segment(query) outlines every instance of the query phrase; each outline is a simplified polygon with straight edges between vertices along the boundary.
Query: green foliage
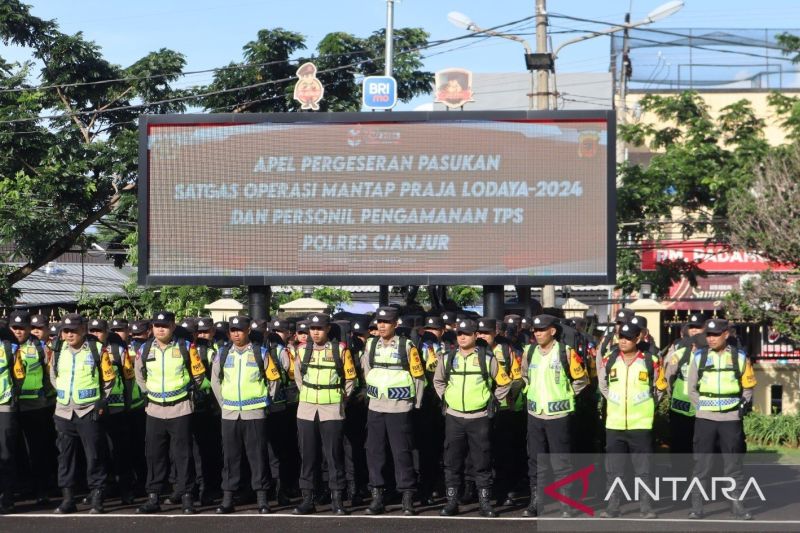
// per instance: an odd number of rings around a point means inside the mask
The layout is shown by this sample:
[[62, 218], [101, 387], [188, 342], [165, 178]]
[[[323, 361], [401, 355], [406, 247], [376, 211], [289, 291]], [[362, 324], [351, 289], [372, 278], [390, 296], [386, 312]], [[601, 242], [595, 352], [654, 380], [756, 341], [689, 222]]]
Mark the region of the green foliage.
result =
[[[313, 290], [311, 297], [319, 300], [331, 306], [335, 311], [341, 310], [342, 304], [352, 302], [352, 294], [346, 290], [334, 287], [318, 287]], [[290, 293], [273, 293], [270, 305], [270, 315], [276, 315], [280, 307], [285, 304], [304, 297], [302, 290], [295, 290]]]
[[786, 273], [767, 271], [761, 274], [759, 278], [748, 280], [739, 291], [734, 291], [726, 297], [725, 304], [728, 315], [735, 320], [772, 324], [778, 331], [792, 339], [800, 339], [800, 277], [800, 271], [795, 273], [795, 278], [791, 279]]
[[460, 307], [466, 307], [474, 305], [482, 301], [482, 287], [477, 287], [469, 285], [455, 285], [448, 287], [448, 299], [452, 300]]
[[744, 431], [748, 442], [760, 445], [777, 446], [784, 446], [796, 448], [800, 445], [800, 415], [786, 415], [764, 414], [753, 412], [744, 417]]

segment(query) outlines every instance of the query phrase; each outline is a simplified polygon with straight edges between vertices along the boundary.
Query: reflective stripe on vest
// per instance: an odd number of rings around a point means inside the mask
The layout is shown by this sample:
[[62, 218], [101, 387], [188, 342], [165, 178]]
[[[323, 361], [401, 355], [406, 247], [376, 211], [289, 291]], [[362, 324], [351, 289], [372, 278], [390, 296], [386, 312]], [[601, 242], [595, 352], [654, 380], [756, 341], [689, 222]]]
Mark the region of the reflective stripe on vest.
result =
[[260, 375], [259, 365], [254, 357], [263, 357], [262, 353], [255, 355], [253, 350], [251, 344], [241, 353], [231, 347], [226, 357], [221, 387], [222, 407], [229, 410], [246, 410], [265, 409], [268, 404], [268, 392], [264, 376]]
[[[670, 410], [686, 416], [695, 416], [695, 410], [690, 401], [687, 378], [689, 365], [689, 357], [682, 363], [685, 351], [679, 358], [679, 368], [672, 387], [670, 403]], [[683, 348], [687, 352], [690, 348]]]
[[[366, 388], [368, 397], [379, 399], [408, 400], [415, 398], [416, 391], [413, 379], [409, 371], [405, 369], [401, 361], [398, 343], [400, 338], [396, 336], [389, 345], [384, 345], [376, 336], [367, 342], [377, 342], [373, 367], [371, 367], [366, 379], [367, 384]], [[406, 340], [407, 346], [407, 353], [411, 352], [412, 345], [410, 341]], [[364, 352], [369, 353], [370, 345], [368, 344]]]
[[[630, 366], [626, 365], [623, 357], [620, 353], [609, 372], [608, 379], [608, 395], [606, 428], [614, 430], [652, 429], [655, 407], [655, 403], [652, 393], [652, 386], [645, 361], [642, 357], [636, 357]], [[644, 357], [653, 357], [645, 353]]]
[[[736, 374], [733, 357], [739, 357], [739, 368], [744, 368], [746, 360], [744, 354], [733, 354], [727, 347], [721, 354], [710, 349], [707, 356], [706, 365], [702, 372], [702, 376], [698, 383], [699, 400], [697, 408], [701, 411], [723, 412], [733, 410], [739, 407], [741, 392], [741, 386]], [[702, 351], [698, 350], [693, 354], [699, 367]]]
[[[449, 408], [466, 413], [473, 413], [485, 410], [492, 394], [491, 387], [491, 376], [488, 383], [484, 380], [481, 370], [477, 350], [465, 357], [458, 350], [453, 358], [449, 381], [446, 386], [444, 398]], [[486, 368], [490, 370], [491, 357], [486, 355]]]
[[151, 346], [148, 356], [148, 360], [144, 361], [147, 372], [146, 386], [148, 399], [158, 403], [167, 403], [176, 402], [188, 397], [191, 382], [191, 378], [188, 374], [179, 346], [173, 341], [163, 351], [154, 340]]
[[540, 346], [537, 345], [534, 349], [528, 369], [528, 386], [526, 390], [528, 402], [528, 411], [533, 414], [557, 415], [573, 412], [575, 408], [574, 403], [574, 392], [561, 362], [558, 342], [554, 342], [548, 354], [543, 356]]
[[[323, 348], [314, 345], [302, 384], [299, 399], [303, 402], [314, 404], [336, 404], [342, 401], [343, 384], [336, 369], [331, 343], [327, 342]], [[297, 348], [297, 356], [302, 358], [306, 348], [302, 346]], [[342, 350], [341, 355], [345, 355]]]
[[[58, 360], [58, 365], [56, 381], [56, 395], [58, 403], [66, 405], [71, 402], [78, 405], [84, 405], [96, 402], [101, 397], [99, 384], [101, 369], [95, 367], [95, 362], [92, 352], [85, 342], [78, 352], [74, 353], [66, 344], [62, 348]], [[99, 354], [103, 349], [101, 343], [96, 343]]]

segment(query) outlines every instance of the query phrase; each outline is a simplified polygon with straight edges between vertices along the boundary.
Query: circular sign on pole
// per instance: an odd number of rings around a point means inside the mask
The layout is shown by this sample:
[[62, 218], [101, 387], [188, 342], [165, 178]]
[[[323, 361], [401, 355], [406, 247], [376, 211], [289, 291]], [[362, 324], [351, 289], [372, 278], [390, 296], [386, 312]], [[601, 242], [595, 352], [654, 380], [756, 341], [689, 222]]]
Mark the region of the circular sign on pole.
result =
[[397, 104], [397, 82], [392, 76], [369, 76], [364, 79], [362, 89], [362, 98], [363, 106], [369, 109], [391, 109]]

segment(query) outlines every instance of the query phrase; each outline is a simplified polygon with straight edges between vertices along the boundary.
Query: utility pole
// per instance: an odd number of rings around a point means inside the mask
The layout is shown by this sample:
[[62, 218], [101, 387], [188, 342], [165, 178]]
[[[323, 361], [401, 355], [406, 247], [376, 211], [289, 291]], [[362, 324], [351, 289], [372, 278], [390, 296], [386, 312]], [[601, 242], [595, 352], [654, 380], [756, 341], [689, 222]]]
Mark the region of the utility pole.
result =
[[[394, 0], [387, 0], [386, 30], [385, 31], [385, 76], [393, 76], [393, 34]], [[379, 306], [387, 306], [389, 302], [389, 285], [379, 285]], [[385, 111], [392, 111], [390, 109]]]
[[[622, 57], [620, 72], [619, 93], [619, 103], [617, 115], [617, 125], [624, 125], [627, 121], [627, 85], [632, 73], [632, 66], [629, 55], [629, 35], [630, 13], [626, 13], [625, 20], [625, 28], [623, 32]], [[618, 138], [617, 141], [616, 159], [617, 163], [622, 163], [627, 159], [626, 154], [626, 147], [624, 141]]]
[[[545, 54], [548, 52], [547, 47], [547, 25], [546, 0], [536, 0], [536, 54]], [[549, 71], [541, 68], [538, 72], [537, 105], [537, 110], [545, 110], [549, 109]]]

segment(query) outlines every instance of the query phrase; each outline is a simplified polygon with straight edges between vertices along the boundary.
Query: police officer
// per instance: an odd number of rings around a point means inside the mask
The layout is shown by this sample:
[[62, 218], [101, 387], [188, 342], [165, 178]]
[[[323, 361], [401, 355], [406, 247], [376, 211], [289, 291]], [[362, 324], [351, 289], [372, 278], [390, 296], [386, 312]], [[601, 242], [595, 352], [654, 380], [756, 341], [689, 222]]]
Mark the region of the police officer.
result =
[[464, 473], [465, 454], [469, 452], [479, 493], [480, 514], [485, 517], [497, 517], [491, 505], [491, 421], [497, 402], [503, 401], [509, 393], [511, 380], [487, 348], [477, 346], [477, 324], [468, 318], [457, 322], [455, 332], [459, 349], [449, 352], [443, 362], [437, 366], [433, 382], [437, 392], [446, 405], [444, 462], [447, 491], [447, 503], [440, 513], [444, 516], [455, 516], [459, 509], [458, 492]]
[[[512, 381], [510, 393], [498, 406], [497, 413], [493, 421], [492, 436], [493, 442], [492, 446], [493, 458], [495, 491], [499, 505], [509, 506], [513, 504], [514, 490], [521, 476], [520, 459], [524, 454], [524, 433], [520, 434], [520, 430], [524, 417], [521, 421], [519, 415], [524, 411], [524, 399], [521, 393], [524, 384], [521, 373], [519, 352], [512, 344], [512, 338], [497, 335], [497, 320], [492, 318], [484, 317], [479, 319], [477, 333], [478, 339], [486, 344]], [[518, 318], [510, 318], [515, 322]], [[506, 327], [506, 331], [512, 330]]]
[[[89, 333], [93, 336], [110, 352], [116, 375], [107, 403], [107, 416], [103, 417], [102, 423], [111, 444], [111, 456], [115, 472], [118, 478], [118, 485], [121, 501], [125, 505], [131, 504], [133, 500], [132, 490], [133, 472], [130, 457], [131, 434], [129, 420], [126, 415], [128, 408], [131, 404], [133, 391], [132, 382], [134, 382], [133, 367], [133, 361], [129, 358], [127, 346], [118, 334], [109, 331], [107, 320], [95, 318], [89, 320]], [[140, 395], [137, 386], [138, 400]]]
[[[32, 480], [36, 493], [36, 504], [41, 505], [49, 503], [47, 491], [52, 474], [57, 468], [57, 452], [55, 446], [55, 431], [53, 415], [55, 404], [55, 392], [50, 381], [47, 358], [48, 323], [47, 318], [40, 314], [30, 316], [30, 328], [17, 328], [16, 317], [21, 315], [10, 316], [10, 328], [15, 337], [25, 345], [19, 354], [24, 358], [27, 369], [25, 379], [21, 384], [17, 403], [19, 428], [24, 436], [27, 448]], [[17, 335], [25, 331], [29, 333], [21, 338]], [[20, 460], [24, 453], [19, 453]]]
[[[749, 410], [756, 381], [752, 366], [744, 351], [733, 348], [728, 344], [729, 324], [727, 320], [714, 318], [705, 323], [704, 331], [708, 346], [697, 350], [692, 355], [688, 375], [688, 386], [691, 402], [696, 411], [693, 448], [695, 462], [694, 475], [702, 483], [707, 485], [712, 470], [715, 447], [718, 446], [722, 455], [724, 476], [735, 479], [736, 487], [733, 491], [732, 512], [737, 519], [750, 520], [752, 516], [739, 499], [744, 484], [742, 461], [744, 437], [743, 416]], [[703, 518], [703, 496], [696, 490], [692, 495], [692, 507], [689, 517], [695, 519]]]
[[211, 385], [221, 408], [222, 422], [221, 426], [224, 463], [222, 478], [223, 501], [216, 511], [217, 515], [234, 512], [234, 494], [239, 490], [242, 474], [242, 458], [246, 457], [251, 473], [251, 487], [256, 493], [258, 513], [265, 514], [270, 512], [267, 492], [272, 481], [267, 458], [267, 408], [280, 375], [277, 367], [269, 358], [268, 347], [249, 341], [251, 319], [242, 315], [229, 318], [229, 331], [231, 345], [221, 349], [213, 360]]
[[[624, 475], [626, 459], [626, 454], [630, 454], [635, 473], [648, 486], [652, 486], [650, 453], [652, 455], [652, 430], [656, 406], [667, 385], [658, 357], [642, 353], [637, 347], [642, 329], [632, 322], [620, 325], [618, 332], [618, 345], [605, 356], [598, 368], [599, 387], [607, 402], [606, 435], [606, 464], [608, 484], [610, 489], [615, 479]], [[617, 517], [620, 513], [620, 494], [615, 490], [609, 498], [606, 509], [600, 514], [602, 518]], [[650, 519], [657, 518], [648, 495], [645, 490], [639, 503], [642, 518]]]
[[57, 343], [50, 372], [57, 394], [57, 403], [54, 416], [57, 433], [58, 456], [58, 485], [62, 489], [63, 500], [55, 512], [65, 514], [77, 511], [73, 491], [77, 483], [78, 446], [82, 446], [86, 459], [88, 485], [91, 490], [91, 513], [104, 513], [104, 491], [107, 478], [106, 464], [108, 452], [105, 432], [100, 420], [106, 414], [108, 398], [116, 381], [116, 374], [109, 351], [93, 338], [87, 337], [86, 320], [80, 314], [69, 314], [64, 317], [62, 331], [65, 338], [64, 343]]
[[366, 453], [367, 400], [363, 369], [361, 360], [369, 333], [369, 318], [365, 316], [353, 318], [349, 328], [350, 332], [349, 344], [356, 368], [357, 378], [353, 392], [348, 398], [345, 409], [344, 432], [344, 444], [348, 495], [353, 507], [362, 505], [368, 482], [368, 473]]
[[619, 331], [623, 324], [629, 323], [635, 315], [634, 311], [626, 308], [623, 308], [618, 311], [615, 316], [615, 321], [613, 329], [607, 331], [600, 343], [596, 358], [600, 359], [607, 356], [616, 346], [618, 342]]
[[421, 406], [425, 384], [424, 369], [417, 349], [410, 339], [396, 334], [398, 311], [395, 307], [379, 307], [376, 312], [379, 337], [373, 337], [368, 341], [361, 359], [369, 400], [367, 420], [367, 462], [372, 493], [372, 501], [366, 514], [377, 515], [385, 511], [383, 496], [385, 481], [382, 472], [386, 463], [386, 446], [388, 442], [394, 462], [394, 474], [398, 489], [402, 494], [403, 513], [407, 516], [414, 515], [413, 499], [416, 483], [413, 459], [413, 437], [412, 410]]
[[[146, 422], [145, 406], [146, 398], [135, 379], [134, 372], [134, 381], [131, 385], [134, 395], [128, 413], [130, 424], [131, 436], [131, 461], [136, 476], [135, 487], [137, 495], [144, 493], [147, 476], [147, 465], [145, 455], [145, 444]], [[130, 359], [135, 363], [139, 349], [150, 338], [151, 328], [148, 320], [136, 320], [129, 323], [128, 351]]]
[[26, 370], [34, 365], [26, 354], [31, 350], [35, 356], [38, 352], [30, 334], [30, 315], [24, 311], [13, 311], [8, 319], [13, 339], [4, 339], [0, 345], [0, 514], [8, 514], [14, 511], [14, 500], [13, 495], [17, 454], [17, 444], [19, 433], [19, 426], [17, 409], [22, 383], [27, 381]]
[[630, 321], [633, 324], [638, 325], [641, 329], [640, 340], [637, 346], [639, 350], [646, 354], [658, 356], [660, 349], [655, 343], [654, 340], [650, 334], [648, 327], [648, 323], [645, 317], [636, 314]]
[[669, 416], [671, 441], [669, 450], [674, 454], [692, 454], [695, 419], [695, 411], [690, 398], [688, 384], [688, 371], [692, 353], [699, 347], [700, 343], [705, 344], [705, 338], [701, 337], [705, 321], [700, 313], [692, 313], [686, 325], [686, 335], [673, 344], [665, 359], [665, 378], [669, 384], [670, 396]]
[[309, 340], [303, 345], [298, 345], [294, 373], [300, 396], [297, 415], [298, 440], [301, 453], [301, 467], [300, 484], [303, 500], [294, 510], [294, 514], [307, 514], [315, 512], [314, 497], [315, 476], [322, 452], [327, 460], [332, 510], [337, 515], [347, 515], [343, 502], [343, 491], [346, 486], [346, 476], [344, 464], [343, 435], [344, 407], [348, 396], [352, 393], [356, 376], [352, 355], [344, 343], [329, 340], [330, 318], [327, 314], [316, 313], [309, 316]]
[[135, 374], [138, 385], [147, 399], [146, 415], [146, 457], [148, 468], [146, 488], [149, 500], [137, 509], [139, 513], [152, 513], [160, 511], [159, 494], [168, 478], [170, 459], [174, 462], [176, 474], [175, 492], [181, 495], [182, 510], [186, 514], [194, 514], [193, 491], [195, 479], [192, 463], [192, 415], [194, 408], [192, 397], [193, 388], [200, 386], [205, 378], [205, 368], [197, 353], [196, 346], [185, 340], [174, 338], [176, 326], [174, 313], [162, 311], [155, 314], [152, 320], [153, 337], [140, 347], [135, 363]]
[[[526, 386], [527, 422], [527, 459], [531, 496], [529, 505], [524, 512], [524, 517], [537, 517], [539, 464], [538, 454], [548, 454], [555, 478], [562, 478], [571, 467], [568, 455], [571, 451], [571, 422], [576, 406], [576, 398], [589, 383], [589, 378], [579, 355], [574, 348], [557, 339], [558, 319], [550, 315], [543, 314], [532, 318], [532, 324], [535, 343], [527, 346], [522, 362], [521, 372]], [[568, 506], [562, 503], [562, 517], [571, 516]]]

